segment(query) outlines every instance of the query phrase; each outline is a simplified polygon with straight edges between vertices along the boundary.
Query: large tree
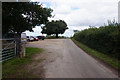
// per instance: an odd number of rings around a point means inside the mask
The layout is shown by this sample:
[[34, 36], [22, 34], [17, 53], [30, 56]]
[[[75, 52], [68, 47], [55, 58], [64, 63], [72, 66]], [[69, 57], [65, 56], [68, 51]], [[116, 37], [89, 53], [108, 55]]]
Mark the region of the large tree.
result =
[[49, 8], [43, 8], [41, 4], [40, 6], [39, 3], [35, 2], [3, 2], [2, 5], [2, 31], [3, 36], [5, 35], [3, 34], [10, 33], [15, 33], [17, 38], [16, 37], [17, 47], [17, 55], [20, 56], [20, 51], [21, 47], [20, 49], [21, 45], [20, 47], [21, 39], [20, 41], [21, 33], [27, 30], [32, 31], [32, 27], [33, 28], [36, 26], [38, 26], [42, 24], [46, 24], [48, 21], [48, 17], [49, 17], [53, 16], [51, 14], [52, 10]]
[[52, 21], [47, 23], [43, 28], [42, 26], [42, 33], [45, 34], [49, 35], [54, 34], [56, 34], [56, 38], [58, 38], [58, 34], [63, 34], [64, 33], [66, 29], [68, 29], [66, 22], [62, 20], [58, 20], [54, 21], [52, 19]]
[[3, 2], [2, 5], [2, 18], [3, 34], [10, 32], [15, 32], [20, 35], [23, 32], [27, 30], [32, 31], [32, 27], [33, 29], [36, 26], [40, 26], [38, 25], [44, 24], [48, 21], [48, 17], [49, 17], [53, 16], [51, 14], [52, 10], [49, 8], [44, 8], [40, 5], [37, 5], [40, 3], [34, 2]]

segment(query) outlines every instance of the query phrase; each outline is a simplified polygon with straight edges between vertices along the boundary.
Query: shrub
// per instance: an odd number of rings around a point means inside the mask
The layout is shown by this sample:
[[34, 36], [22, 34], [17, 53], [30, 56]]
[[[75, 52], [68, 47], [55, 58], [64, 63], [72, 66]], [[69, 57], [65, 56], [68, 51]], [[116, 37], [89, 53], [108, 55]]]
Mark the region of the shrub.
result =
[[120, 59], [120, 46], [119, 48], [120, 44], [120, 27], [118, 23], [114, 22], [108, 22], [108, 25], [102, 26], [98, 28], [92, 27], [88, 29], [86, 29], [74, 34], [73, 38], [78, 41], [88, 46], [89, 47], [94, 49], [105, 54], [107, 54], [113, 57], [118, 58]]

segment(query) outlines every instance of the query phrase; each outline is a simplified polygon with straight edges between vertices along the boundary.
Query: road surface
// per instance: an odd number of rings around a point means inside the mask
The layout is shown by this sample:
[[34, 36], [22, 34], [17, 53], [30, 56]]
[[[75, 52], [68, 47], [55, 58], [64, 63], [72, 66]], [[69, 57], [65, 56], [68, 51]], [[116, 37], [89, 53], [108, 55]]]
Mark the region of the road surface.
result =
[[[116, 76], [111, 70], [89, 55], [82, 50], [74, 44], [72, 40], [68, 39], [47, 39], [43, 41], [34, 42], [30, 43], [28, 43], [28, 46], [42, 48], [46, 49], [45, 50], [45, 54], [47, 54], [46, 57], [46, 61], [44, 62], [45, 76], [47, 78], [117, 78], [117, 74]], [[39, 56], [36, 56], [36, 58], [38, 57], [39, 59]], [[39, 69], [38, 70], [39, 72]]]

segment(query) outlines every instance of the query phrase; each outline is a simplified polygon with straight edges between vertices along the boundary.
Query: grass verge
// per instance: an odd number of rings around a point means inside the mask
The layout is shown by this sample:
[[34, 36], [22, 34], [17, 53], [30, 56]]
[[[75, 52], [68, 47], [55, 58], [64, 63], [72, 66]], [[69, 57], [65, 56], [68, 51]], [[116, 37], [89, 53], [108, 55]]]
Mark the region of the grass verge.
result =
[[85, 51], [91, 55], [96, 57], [97, 58], [110, 65], [115, 68], [115, 69], [120, 70], [120, 64], [118, 59], [111, 58], [110, 56], [106, 55], [95, 50], [90, 48], [87, 46], [77, 41], [73, 38], [71, 39], [80, 47]]
[[33, 62], [32, 58], [34, 54], [37, 54], [42, 52], [43, 50], [44, 49], [37, 48], [27, 47], [26, 50], [26, 57], [22, 58], [15, 58], [8, 61], [3, 62], [2, 65], [2, 77], [5, 78], [28, 78], [35, 77], [35, 75], [32, 75], [31, 72], [30, 72], [24, 67], [27, 65], [31, 63], [32, 62]]

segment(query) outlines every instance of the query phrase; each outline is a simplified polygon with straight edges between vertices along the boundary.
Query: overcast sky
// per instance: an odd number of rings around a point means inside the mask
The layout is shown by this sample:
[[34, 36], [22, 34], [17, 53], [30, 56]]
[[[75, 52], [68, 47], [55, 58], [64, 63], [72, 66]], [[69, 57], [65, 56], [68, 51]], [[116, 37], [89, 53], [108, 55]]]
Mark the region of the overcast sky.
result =
[[[65, 31], [64, 36], [69, 36], [69, 37], [73, 35], [73, 30], [82, 30], [88, 28], [90, 27], [88, 26], [94, 26], [98, 27], [104, 25], [105, 22], [106, 24], [108, 20], [114, 20], [114, 18], [117, 22], [118, 18], [118, 4], [119, 0], [31, 0], [34, 1], [40, 2], [43, 4], [43, 8], [44, 7], [52, 8], [53, 9], [53, 13], [52, 14], [56, 16], [53, 18], [49, 18], [50, 22], [52, 20], [60, 20], [58, 19], [64, 20], [67, 24], [69, 29]], [[33, 36], [41, 35], [41, 27], [37, 27], [33, 29], [34, 31], [34, 33], [27, 31], [27, 35], [35, 35]]]

